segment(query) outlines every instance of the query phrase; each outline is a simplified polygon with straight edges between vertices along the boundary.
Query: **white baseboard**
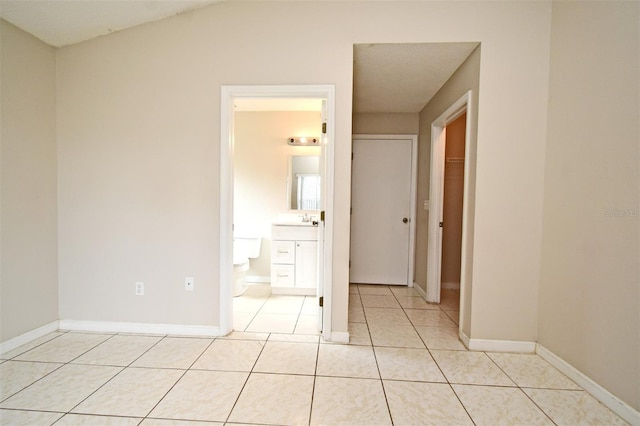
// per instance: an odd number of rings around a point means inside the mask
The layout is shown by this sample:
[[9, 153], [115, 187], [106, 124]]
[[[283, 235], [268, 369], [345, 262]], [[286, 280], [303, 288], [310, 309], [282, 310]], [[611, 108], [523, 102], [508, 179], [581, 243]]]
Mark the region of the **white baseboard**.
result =
[[0, 353], [5, 353], [10, 351], [16, 348], [55, 331], [59, 330], [59, 321], [56, 320], [50, 323], [13, 338], [1, 343], [0, 344]]
[[119, 322], [85, 321], [77, 320], [59, 320], [59, 328], [62, 330], [112, 333], [128, 333], [151, 334], [188, 336], [209, 337], [220, 337], [221, 335], [219, 327], [215, 326], [181, 325], [177, 324], [128, 323]]
[[414, 283], [413, 289], [424, 299], [426, 300], [426, 294], [425, 290], [421, 289], [419, 286]]
[[546, 348], [542, 345], [538, 343], [536, 349], [536, 353], [572, 380], [619, 416], [632, 425], [636, 426], [640, 425], [640, 413], [632, 407], [612, 394], [600, 385]]
[[331, 332], [330, 338], [328, 339], [332, 342], [349, 344], [350, 337], [349, 332]]
[[536, 342], [526, 341], [493, 340], [491, 339], [476, 339], [470, 338], [468, 342], [468, 349], [473, 351], [494, 352], [526, 353], [536, 353]]

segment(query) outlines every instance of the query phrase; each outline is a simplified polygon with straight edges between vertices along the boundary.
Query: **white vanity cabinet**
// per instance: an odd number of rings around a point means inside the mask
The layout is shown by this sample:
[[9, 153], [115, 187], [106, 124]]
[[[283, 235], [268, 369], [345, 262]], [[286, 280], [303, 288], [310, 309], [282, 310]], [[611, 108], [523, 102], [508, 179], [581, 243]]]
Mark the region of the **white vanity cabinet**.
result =
[[318, 228], [313, 226], [277, 225], [272, 225], [271, 262], [271, 283], [272, 291], [277, 294], [294, 294], [315, 295], [317, 286], [317, 263], [318, 251], [317, 234]]

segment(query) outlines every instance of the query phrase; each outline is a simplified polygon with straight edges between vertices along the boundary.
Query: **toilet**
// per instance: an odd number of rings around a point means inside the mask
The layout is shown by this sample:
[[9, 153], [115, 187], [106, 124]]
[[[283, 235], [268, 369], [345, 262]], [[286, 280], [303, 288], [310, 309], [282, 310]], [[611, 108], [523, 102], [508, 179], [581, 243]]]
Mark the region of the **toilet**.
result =
[[233, 279], [234, 283], [233, 288], [233, 293], [234, 297], [242, 295], [246, 289], [246, 273], [250, 267], [250, 259], [254, 259], [260, 257], [261, 238], [258, 234], [238, 233], [234, 233], [233, 248]]

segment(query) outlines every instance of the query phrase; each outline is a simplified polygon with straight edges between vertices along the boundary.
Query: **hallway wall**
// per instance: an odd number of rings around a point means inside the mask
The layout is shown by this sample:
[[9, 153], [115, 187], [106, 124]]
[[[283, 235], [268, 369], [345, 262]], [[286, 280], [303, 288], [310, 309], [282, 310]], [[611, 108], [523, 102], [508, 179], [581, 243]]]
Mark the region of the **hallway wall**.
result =
[[0, 57], [1, 115], [1, 219], [0, 334], [0, 343], [58, 320], [57, 182], [56, 177], [55, 49], [5, 21], [0, 19]]
[[549, 118], [545, 177], [544, 222], [539, 317], [539, 342], [634, 408], [640, 410], [640, 122], [640, 6], [638, 2], [558, 2], [553, 5], [552, 35]]

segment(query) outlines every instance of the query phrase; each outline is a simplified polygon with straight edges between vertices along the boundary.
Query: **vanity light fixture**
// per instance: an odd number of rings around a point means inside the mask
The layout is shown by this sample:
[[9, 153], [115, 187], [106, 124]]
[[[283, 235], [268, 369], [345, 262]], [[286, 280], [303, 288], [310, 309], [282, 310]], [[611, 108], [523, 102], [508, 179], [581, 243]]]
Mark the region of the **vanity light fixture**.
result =
[[291, 137], [287, 139], [287, 143], [290, 145], [297, 146], [310, 146], [319, 145], [320, 139], [319, 137]]

